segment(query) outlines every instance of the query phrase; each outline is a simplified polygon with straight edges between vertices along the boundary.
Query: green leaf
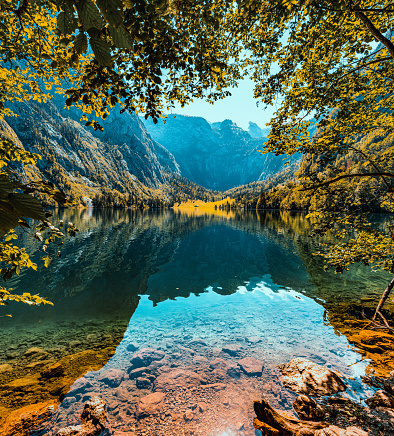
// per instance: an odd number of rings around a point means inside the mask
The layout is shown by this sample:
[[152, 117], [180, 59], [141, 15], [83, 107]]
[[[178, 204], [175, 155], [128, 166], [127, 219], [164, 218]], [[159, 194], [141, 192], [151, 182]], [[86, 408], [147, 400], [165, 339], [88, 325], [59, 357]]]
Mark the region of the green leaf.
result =
[[77, 52], [77, 53], [82, 54], [86, 52], [88, 45], [87, 37], [86, 36], [84, 32], [80, 32], [76, 37], [74, 41], [74, 47]]
[[82, 21], [85, 31], [91, 28], [95, 28], [100, 30], [103, 26], [103, 20], [101, 16], [100, 12], [95, 4], [90, 0], [80, 0], [76, 2], [78, 13]]
[[117, 48], [132, 49], [133, 47], [133, 39], [130, 33], [126, 31], [124, 27], [122, 26], [117, 29], [110, 27], [109, 30], [112, 39], [114, 43]]
[[100, 65], [107, 66], [111, 64], [111, 54], [110, 49], [107, 43], [101, 39], [97, 37], [91, 37], [90, 40], [90, 44], [92, 48], [94, 54], [96, 58]]
[[57, 17], [57, 27], [61, 32], [61, 33], [65, 35], [73, 33], [76, 29], [78, 25], [78, 23], [74, 16], [68, 11], [64, 12], [60, 12], [58, 16]]
[[120, 0], [96, 0], [97, 4], [99, 7], [101, 12], [108, 23], [113, 27], [117, 28], [121, 25], [123, 21], [123, 17], [122, 12], [123, 6]]

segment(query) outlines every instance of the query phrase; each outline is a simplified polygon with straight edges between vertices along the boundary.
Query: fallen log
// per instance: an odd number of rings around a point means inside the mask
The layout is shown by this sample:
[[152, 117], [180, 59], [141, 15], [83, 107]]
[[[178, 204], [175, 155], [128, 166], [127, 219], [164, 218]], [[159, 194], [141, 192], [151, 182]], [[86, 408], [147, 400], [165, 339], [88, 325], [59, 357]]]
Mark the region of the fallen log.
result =
[[289, 418], [276, 412], [263, 398], [261, 401], [254, 401], [254, 410], [256, 414], [256, 417], [253, 422], [255, 428], [261, 431], [264, 436], [314, 436], [316, 431], [329, 427], [329, 424], [325, 422], [315, 422], [299, 420], [293, 418]]

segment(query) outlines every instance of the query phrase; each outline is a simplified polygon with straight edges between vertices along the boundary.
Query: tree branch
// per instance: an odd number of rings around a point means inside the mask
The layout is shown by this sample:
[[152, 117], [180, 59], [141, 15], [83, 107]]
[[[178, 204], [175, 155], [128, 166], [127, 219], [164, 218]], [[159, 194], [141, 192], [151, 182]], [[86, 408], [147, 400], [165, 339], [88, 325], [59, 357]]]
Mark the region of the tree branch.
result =
[[374, 25], [371, 21], [364, 13], [360, 11], [355, 11], [356, 14], [375, 38], [376, 40], [380, 42], [385, 46], [389, 53], [392, 58], [394, 59], [394, 47], [393, 43], [380, 32]]
[[[342, 175], [335, 178], [311, 187], [307, 188], [299, 189], [299, 191], [307, 191], [320, 188], [320, 187], [327, 186], [336, 182], [343, 179], [359, 177], [387, 177], [394, 178], [394, 174], [393, 173], [383, 172], [377, 172], [373, 173], [359, 173]], [[390, 191], [394, 188], [390, 187]]]

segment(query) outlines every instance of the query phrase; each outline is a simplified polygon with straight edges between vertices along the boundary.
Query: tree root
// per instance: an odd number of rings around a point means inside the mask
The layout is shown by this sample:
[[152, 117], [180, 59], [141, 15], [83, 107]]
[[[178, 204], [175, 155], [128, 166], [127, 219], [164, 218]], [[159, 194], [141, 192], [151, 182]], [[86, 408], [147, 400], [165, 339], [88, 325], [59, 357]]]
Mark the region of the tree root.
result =
[[[368, 328], [372, 330], [376, 330], [380, 329], [387, 330], [390, 332], [394, 332], [394, 328], [390, 327], [390, 326], [385, 318], [379, 310], [376, 310], [373, 318], [371, 319], [370, 319], [365, 316], [364, 309], [361, 314], [364, 319], [368, 321], [368, 324], [361, 329], [363, 330], [368, 329]], [[376, 321], [376, 319], [379, 315], [381, 319], [382, 319], [384, 324], [381, 324]]]
[[256, 416], [253, 422], [255, 428], [262, 431], [263, 436], [314, 436], [316, 431], [322, 429], [329, 427], [329, 424], [325, 422], [316, 422], [306, 421], [289, 418], [278, 413], [263, 399], [260, 401], [254, 401], [254, 408]]

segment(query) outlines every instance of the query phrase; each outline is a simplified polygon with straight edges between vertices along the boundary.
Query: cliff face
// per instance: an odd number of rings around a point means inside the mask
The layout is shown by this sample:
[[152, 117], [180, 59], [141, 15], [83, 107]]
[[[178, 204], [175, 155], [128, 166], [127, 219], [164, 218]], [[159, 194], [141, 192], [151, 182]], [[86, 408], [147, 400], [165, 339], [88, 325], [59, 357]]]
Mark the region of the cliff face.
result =
[[160, 121], [156, 126], [149, 120], [143, 122], [153, 138], [173, 154], [178, 164], [182, 175], [190, 180], [207, 188], [224, 191], [233, 187], [264, 179], [280, 171], [283, 167], [283, 157], [270, 154], [261, 155], [258, 150], [263, 148], [265, 130], [259, 129], [257, 125], [252, 125], [253, 137], [230, 120], [226, 120], [220, 123], [209, 124], [204, 118], [176, 115], [170, 115], [165, 124]]
[[162, 146], [154, 141], [138, 118], [129, 114], [112, 113], [102, 124], [105, 132], [99, 132], [85, 126], [80, 120], [81, 115], [75, 111], [63, 109], [64, 103], [58, 97], [48, 103], [26, 102], [11, 107], [18, 117], [9, 118], [0, 125], [0, 135], [12, 138], [28, 150], [39, 154], [43, 157], [32, 172], [38, 177], [44, 177], [58, 185], [61, 189], [90, 196], [103, 187], [142, 195], [149, 189], [158, 190], [166, 181], [167, 173], [179, 173], [179, 169], [173, 156]]

